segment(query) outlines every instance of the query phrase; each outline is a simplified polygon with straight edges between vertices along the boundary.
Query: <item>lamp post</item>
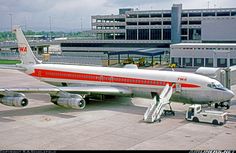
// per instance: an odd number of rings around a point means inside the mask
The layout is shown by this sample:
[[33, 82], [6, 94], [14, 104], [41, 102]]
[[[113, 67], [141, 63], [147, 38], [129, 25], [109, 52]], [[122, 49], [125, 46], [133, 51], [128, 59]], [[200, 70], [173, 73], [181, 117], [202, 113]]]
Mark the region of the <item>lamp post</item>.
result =
[[227, 67], [223, 70], [225, 70], [225, 75], [226, 83], [225, 84], [226, 88], [231, 89], [231, 76], [230, 72], [231, 74], [230, 63], [230, 51], [225, 52], [227, 53]]
[[12, 18], [13, 14], [11, 13], [9, 14], [10, 18], [10, 27], [11, 25], [10, 30], [11, 32], [12, 30]]
[[52, 39], [51, 26], [51, 22], [52, 22], [51, 16], [49, 16], [49, 22], [50, 28], [49, 26], [50, 30], [50, 42]]
[[[13, 22], [12, 24], [12, 18], [13, 14], [11, 13], [7, 14], [10, 16], [10, 33], [12, 30], [12, 26]], [[9, 36], [9, 39], [14, 39], [11, 37], [13, 37], [11, 33]]]

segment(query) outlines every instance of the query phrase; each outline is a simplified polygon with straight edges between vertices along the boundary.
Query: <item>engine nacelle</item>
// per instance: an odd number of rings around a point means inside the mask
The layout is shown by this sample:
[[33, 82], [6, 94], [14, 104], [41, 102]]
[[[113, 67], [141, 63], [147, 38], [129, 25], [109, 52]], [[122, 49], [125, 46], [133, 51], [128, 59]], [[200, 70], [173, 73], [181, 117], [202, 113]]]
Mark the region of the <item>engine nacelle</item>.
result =
[[57, 96], [51, 96], [51, 102], [59, 106], [65, 107], [67, 108], [80, 109], [84, 109], [86, 105], [86, 101], [79, 95], [75, 94], [67, 94], [69, 95], [64, 96], [66, 95], [59, 95], [59, 97]]
[[25, 96], [25, 95], [21, 93], [16, 93], [18, 94], [10, 95], [6, 95], [0, 98], [0, 103], [1, 103], [8, 106], [20, 107], [24, 107], [28, 105], [28, 100]]

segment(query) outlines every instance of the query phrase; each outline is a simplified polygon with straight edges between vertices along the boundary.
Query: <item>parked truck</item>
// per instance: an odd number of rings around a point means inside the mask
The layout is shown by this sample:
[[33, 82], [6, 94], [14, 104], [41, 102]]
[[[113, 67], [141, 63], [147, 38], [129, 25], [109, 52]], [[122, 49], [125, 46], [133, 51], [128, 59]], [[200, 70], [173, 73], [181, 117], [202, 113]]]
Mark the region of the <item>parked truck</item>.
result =
[[226, 112], [220, 111], [204, 110], [203, 112], [201, 105], [196, 104], [194, 105], [189, 106], [189, 108], [186, 113], [186, 120], [190, 121], [199, 122], [211, 123], [215, 125], [221, 125], [225, 124], [228, 119], [228, 113]]

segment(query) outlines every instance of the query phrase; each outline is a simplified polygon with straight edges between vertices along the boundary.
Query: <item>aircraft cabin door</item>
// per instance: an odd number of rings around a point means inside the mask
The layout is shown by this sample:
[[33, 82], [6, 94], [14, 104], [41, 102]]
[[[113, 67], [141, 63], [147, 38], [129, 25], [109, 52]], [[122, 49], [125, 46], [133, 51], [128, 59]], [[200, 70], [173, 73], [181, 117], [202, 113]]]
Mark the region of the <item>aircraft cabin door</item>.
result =
[[181, 92], [182, 90], [181, 84], [177, 83], [176, 84], [176, 92]]

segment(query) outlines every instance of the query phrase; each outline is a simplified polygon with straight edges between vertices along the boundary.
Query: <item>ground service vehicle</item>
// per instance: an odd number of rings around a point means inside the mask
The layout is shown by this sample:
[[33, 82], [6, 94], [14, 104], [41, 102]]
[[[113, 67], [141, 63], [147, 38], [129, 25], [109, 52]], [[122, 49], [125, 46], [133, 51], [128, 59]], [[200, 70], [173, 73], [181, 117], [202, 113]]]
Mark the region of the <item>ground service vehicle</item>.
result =
[[215, 125], [223, 125], [226, 121], [228, 118], [228, 113], [226, 112], [220, 111], [202, 110], [201, 105], [197, 104], [193, 105], [191, 105], [186, 113], [186, 120], [197, 122], [202, 122], [211, 123]]

